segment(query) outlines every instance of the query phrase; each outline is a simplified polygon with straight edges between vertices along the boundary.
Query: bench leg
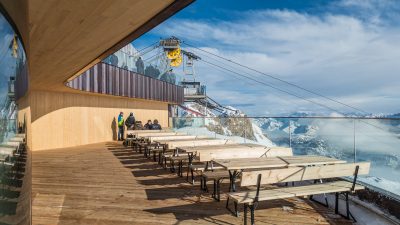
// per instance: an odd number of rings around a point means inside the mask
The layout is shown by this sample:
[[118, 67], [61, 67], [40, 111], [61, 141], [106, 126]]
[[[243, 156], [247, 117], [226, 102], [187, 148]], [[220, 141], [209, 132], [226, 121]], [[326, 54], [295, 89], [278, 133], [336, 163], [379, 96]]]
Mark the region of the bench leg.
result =
[[347, 191], [345, 195], [346, 205], [346, 218], [349, 219], [350, 219], [349, 203], [348, 198], [348, 193]]
[[179, 162], [179, 171], [178, 169], [179, 174], [178, 174], [181, 178], [183, 175], [183, 162], [181, 159]]
[[[189, 182], [189, 171], [192, 171], [190, 167], [190, 165], [188, 165], [187, 169], [186, 173], [187, 171], [186, 177], [186, 181]], [[193, 181], [193, 176], [192, 179]], [[192, 184], [193, 184], [193, 183], [192, 182]]]
[[235, 216], [238, 217], [239, 217], [238, 206], [238, 204], [235, 200], [234, 202], [235, 212]]
[[346, 207], [347, 215], [347, 219], [353, 219], [354, 222], [357, 223], [357, 221], [353, 215], [352, 214], [349, 208], [349, 199], [348, 195], [349, 197], [349, 192], [347, 192], [346, 195]]
[[356, 223], [357, 221], [350, 211], [349, 206], [349, 192], [345, 192], [347, 193], [341, 193], [344, 194], [345, 195], [346, 213], [346, 215], [343, 215], [339, 213], [339, 195], [340, 193], [335, 193], [335, 213], [340, 215], [344, 217], [349, 220], [351, 219]]
[[243, 211], [244, 215], [244, 225], [247, 225], [247, 218], [248, 204], [244, 204], [244, 213]]
[[216, 188], [217, 189], [216, 185], [216, 181], [214, 178], [213, 183], [213, 191], [212, 196], [216, 201], [216, 190], [217, 192]]
[[190, 169], [191, 173], [191, 177], [192, 179], [191, 182], [193, 186], [194, 183], [194, 173], [193, 169]]
[[173, 160], [170, 160], [170, 170], [173, 174], [175, 171], [175, 165]]
[[226, 204], [226, 209], [231, 212], [231, 213], [237, 217], [239, 217], [238, 204], [235, 200], [234, 202], [234, 211], [235, 209], [234, 213], [229, 207], [229, 200], [230, 200], [228, 196]]
[[254, 214], [255, 209], [254, 205], [250, 205], [249, 208], [250, 206], [251, 220], [251, 225], [255, 225], [255, 221]]
[[203, 185], [204, 189], [202, 189], [206, 192], [209, 192], [207, 185], [207, 181], [206, 177], [202, 176], [201, 178], [203, 181], [203, 183], [204, 187]]
[[220, 195], [221, 191], [220, 187], [221, 185], [222, 179], [219, 179], [215, 182], [217, 182], [217, 201], [220, 201]]
[[338, 211], [339, 204], [338, 206], [339, 201], [338, 203], [339, 199], [339, 193], [335, 193], [335, 214], [336, 214], [340, 213]]

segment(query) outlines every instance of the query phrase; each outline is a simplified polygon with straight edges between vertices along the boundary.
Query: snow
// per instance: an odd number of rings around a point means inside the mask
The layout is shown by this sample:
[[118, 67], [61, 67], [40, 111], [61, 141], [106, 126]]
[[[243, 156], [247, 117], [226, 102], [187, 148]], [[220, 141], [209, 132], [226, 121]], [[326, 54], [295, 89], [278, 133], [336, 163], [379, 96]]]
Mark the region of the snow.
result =
[[372, 187], [377, 187], [386, 191], [390, 191], [388, 192], [399, 194], [400, 192], [400, 186], [398, 181], [394, 181], [380, 177], [371, 176], [367, 176], [365, 177], [359, 177], [358, 180], [369, 185], [374, 186]]
[[273, 146], [275, 146], [275, 144], [264, 135], [260, 127], [259, 127], [254, 123], [252, 123], [252, 128], [257, 141], [256, 142], [262, 145], [270, 147]]

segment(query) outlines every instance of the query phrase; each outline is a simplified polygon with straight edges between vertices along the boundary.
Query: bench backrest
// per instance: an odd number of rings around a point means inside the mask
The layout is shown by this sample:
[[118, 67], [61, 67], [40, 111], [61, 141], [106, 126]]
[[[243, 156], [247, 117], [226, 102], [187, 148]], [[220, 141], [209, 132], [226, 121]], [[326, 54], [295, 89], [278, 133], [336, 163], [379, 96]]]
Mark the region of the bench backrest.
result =
[[202, 150], [197, 153], [199, 161], [205, 162], [208, 161], [220, 159], [244, 158], [255, 158], [265, 157], [288, 156], [293, 156], [292, 148], [272, 147], [266, 147], [262, 146], [258, 147], [248, 147], [244, 146], [241, 148], [225, 148], [216, 149]]
[[140, 138], [143, 137], [145, 138], [146, 137], [164, 136], [171, 136], [184, 135], [184, 133], [170, 132], [163, 132], [161, 133], [148, 133], [136, 134], [136, 137]]
[[255, 171], [243, 171], [241, 179], [241, 186], [252, 186], [257, 184], [258, 175], [261, 174], [261, 184], [271, 184], [284, 182], [301, 181], [331, 178], [349, 176], [353, 176], [356, 170], [356, 167], [359, 166], [358, 175], [365, 175], [369, 173], [370, 166], [370, 162], [363, 162], [361, 163], [349, 163], [343, 164], [323, 165], [319, 166], [297, 167], [293, 167], [272, 169]]
[[198, 136], [188, 135], [175, 135], [171, 136], [161, 136], [149, 137], [149, 141], [153, 141], [170, 140], [174, 140], [191, 139], [196, 139], [197, 137]]
[[231, 140], [221, 139], [207, 139], [201, 140], [185, 140], [173, 142], [168, 143], [168, 149], [174, 149], [178, 147], [188, 146], [189, 147], [203, 146], [210, 145], [222, 145], [235, 143], [235, 142]]
[[173, 130], [168, 129], [164, 129], [162, 130], [126, 130], [126, 133], [127, 135], [132, 134], [136, 135], [137, 134], [152, 133], [160, 133], [169, 132], [173, 132]]

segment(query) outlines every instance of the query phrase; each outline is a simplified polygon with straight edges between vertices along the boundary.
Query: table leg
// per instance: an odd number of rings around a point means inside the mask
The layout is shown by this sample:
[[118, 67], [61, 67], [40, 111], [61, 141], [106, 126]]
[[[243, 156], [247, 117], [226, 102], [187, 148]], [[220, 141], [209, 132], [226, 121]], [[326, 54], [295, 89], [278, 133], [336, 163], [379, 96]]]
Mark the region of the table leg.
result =
[[236, 191], [236, 186], [235, 184], [236, 180], [238, 177], [241, 171], [235, 170], [229, 170], [230, 185], [229, 189], [230, 193], [231, 191], [234, 192]]
[[187, 181], [189, 182], [188, 178], [189, 176], [189, 171], [191, 172], [191, 174], [192, 182], [190, 183], [194, 184], [194, 177], [193, 173], [194, 172], [189, 170], [193, 169], [191, 168], [194, 157], [195, 156], [193, 152], [189, 152], [191, 153], [188, 153], [188, 161], [187, 176]]

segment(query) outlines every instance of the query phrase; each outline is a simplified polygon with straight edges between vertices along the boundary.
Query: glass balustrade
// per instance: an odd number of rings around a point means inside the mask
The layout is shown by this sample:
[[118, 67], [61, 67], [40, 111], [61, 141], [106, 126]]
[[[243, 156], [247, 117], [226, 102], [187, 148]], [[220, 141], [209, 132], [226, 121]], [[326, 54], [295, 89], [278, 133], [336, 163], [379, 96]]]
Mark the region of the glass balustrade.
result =
[[178, 117], [170, 119], [173, 129], [195, 135], [203, 135], [216, 138], [224, 138], [234, 140], [239, 143], [256, 143], [268, 146], [280, 146], [291, 147], [295, 155], [320, 155], [338, 158], [351, 162], [360, 162], [367, 161], [371, 162], [371, 169], [368, 176], [361, 176], [359, 180], [374, 189], [400, 199], [400, 152], [398, 148], [400, 144], [400, 119], [390, 118], [375, 119], [371, 118], [336, 118], [322, 117], [316, 118], [294, 117], [214, 117], [210, 118], [198, 117]]

